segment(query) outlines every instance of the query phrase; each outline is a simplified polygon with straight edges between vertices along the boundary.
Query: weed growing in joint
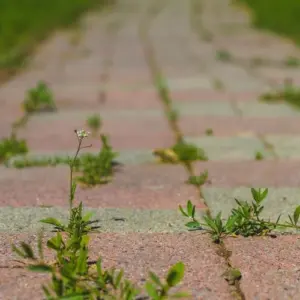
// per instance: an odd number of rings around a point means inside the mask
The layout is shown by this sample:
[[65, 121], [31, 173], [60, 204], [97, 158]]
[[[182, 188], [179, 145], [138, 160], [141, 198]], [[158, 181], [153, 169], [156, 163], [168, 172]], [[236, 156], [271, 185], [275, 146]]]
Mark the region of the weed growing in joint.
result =
[[25, 140], [21, 139], [19, 141], [15, 135], [11, 135], [10, 137], [2, 139], [0, 142], [0, 163], [6, 163], [11, 157], [22, 154], [26, 154], [28, 152], [28, 148]]
[[259, 161], [264, 159], [264, 155], [259, 151], [258, 150], [255, 154], [255, 160]]
[[[92, 186], [100, 184], [105, 184], [111, 181], [116, 169], [120, 164], [114, 160], [118, 155], [118, 153], [114, 151], [109, 143], [107, 135], [101, 135], [102, 147], [100, 151], [96, 154], [90, 153], [85, 153], [80, 156], [76, 156], [73, 167], [72, 167], [77, 174], [75, 180], [85, 186]], [[57, 156], [52, 157], [32, 158], [25, 157], [12, 160], [12, 162], [7, 161], [6, 164], [7, 167], [12, 167], [20, 169], [24, 168], [35, 167], [42, 167], [49, 166], [54, 167], [58, 165], [69, 165], [69, 158], [65, 157]], [[77, 134], [81, 134], [78, 131]]]
[[232, 61], [233, 58], [231, 54], [226, 50], [221, 49], [223, 50], [218, 50], [216, 53], [216, 59], [223, 62], [227, 62]]
[[48, 300], [67, 299], [88, 300], [113, 299], [119, 300], [148, 299], [159, 300], [177, 298], [186, 298], [190, 295], [186, 293], [177, 293], [173, 294], [169, 291], [177, 285], [182, 279], [184, 275], [184, 264], [179, 262], [170, 268], [164, 281], [160, 280], [157, 275], [151, 272], [149, 274], [150, 279], [145, 283], [144, 292], [124, 277], [123, 270], [119, 271], [112, 269], [104, 270], [102, 266], [102, 259], [100, 258], [95, 262], [89, 260], [89, 235], [90, 233], [99, 231], [98, 220], [91, 220], [93, 214], [89, 213], [83, 214], [83, 205], [81, 201], [78, 206], [74, 206], [74, 202], [77, 184], [73, 177], [79, 153], [82, 149], [89, 147], [83, 145], [83, 141], [87, 138], [88, 134], [86, 131], [76, 131], [78, 141], [78, 145], [75, 156], [69, 160], [70, 172], [69, 195], [69, 219], [67, 224], [52, 217], [41, 220], [41, 222], [52, 226], [56, 235], [49, 239], [46, 244], [49, 249], [55, 253], [55, 260], [52, 262], [45, 260], [42, 234], [39, 235], [38, 244], [38, 254], [36, 255], [30, 245], [22, 241], [19, 247], [12, 245], [13, 251], [19, 256], [25, 260], [23, 262], [28, 270], [41, 273], [46, 273], [51, 275], [51, 283], [42, 286], [45, 298]]
[[[17, 138], [18, 130], [26, 125], [28, 121], [31, 114], [35, 112], [48, 111], [53, 111], [57, 109], [54, 103], [52, 93], [45, 83], [40, 81], [35, 88], [29, 90], [25, 99], [21, 107], [24, 109], [24, 114], [21, 118], [17, 120], [12, 124], [10, 137], [5, 138], [0, 141], [0, 163], [8, 164], [8, 160], [13, 157], [19, 155], [23, 155], [28, 153], [28, 149], [27, 145], [26, 140]], [[45, 165], [43, 163], [39, 162], [41, 165]]]
[[27, 91], [27, 94], [25, 99], [23, 103], [23, 107], [24, 111], [28, 114], [30, 114], [38, 112], [52, 112], [56, 111], [56, 106], [54, 101], [54, 97], [51, 90], [49, 88], [44, 81], [39, 81], [36, 86], [36, 87], [31, 89]]
[[214, 217], [208, 216], [204, 216], [204, 223], [197, 220], [195, 216], [196, 212], [195, 207], [189, 200], [187, 203], [186, 210], [179, 206], [181, 213], [191, 220], [185, 224], [188, 228], [193, 229], [205, 230], [210, 233], [214, 242], [219, 243], [223, 237], [228, 236], [240, 235], [245, 237], [259, 235], [266, 235], [277, 229], [289, 228], [294, 229], [300, 229], [298, 223], [300, 215], [300, 206], [296, 207], [293, 215], [288, 216], [289, 220], [284, 223], [279, 223], [281, 215], [278, 217], [276, 221], [266, 220], [261, 217], [264, 207], [262, 203], [266, 198], [268, 194], [268, 189], [256, 189], [252, 188], [251, 191], [253, 199], [251, 203], [235, 199], [237, 206], [236, 208], [232, 209], [230, 216], [226, 221], [223, 220], [220, 212]]
[[211, 128], [209, 128], [205, 130], [206, 137], [207, 136], [213, 136], [214, 134], [213, 129]]
[[102, 125], [102, 121], [99, 115], [97, 114], [96, 114], [89, 117], [88, 118], [86, 122], [87, 125], [91, 131], [93, 136], [97, 136], [100, 130]]
[[[153, 151], [153, 154], [159, 158], [161, 162], [177, 164], [182, 164], [185, 168], [188, 174], [189, 178], [187, 182], [194, 185], [197, 189], [199, 196], [200, 200], [205, 202], [202, 192], [201, 186], [203, 185], [205, 181], [207, 176], [206, 171], [198, 177], [195, 173], [193, 163], [196, 161], [204, 161], [209, 160], [204, 150], [192, 144], [188, 143], [184, 141], [184, 136], [180, 128], [178, 121], [179, 117], [179, 113], [173, 107], [172, 102], [168, 88], [167, 84], [161, 75], [158, 73], [155, 79], [156, 83], [156, 87], [165, 110], [165, 114], [169, 123], [169, 125], [174, 134], [176, 142], [171, 148], [167, 149], [157, 149]], [[208, 209], [206, 213], [210, 214]]]
[[265, 93], [260, 96], [260, 100], [269, 103], [273, 103], [282, 102], [284, 101], [293, 106], [297, 108], [300, 108], [300, 89], [293, 84], [292, 80], [286, 79], [282, 88], [278, 89], [273, 92], [271, 92]]

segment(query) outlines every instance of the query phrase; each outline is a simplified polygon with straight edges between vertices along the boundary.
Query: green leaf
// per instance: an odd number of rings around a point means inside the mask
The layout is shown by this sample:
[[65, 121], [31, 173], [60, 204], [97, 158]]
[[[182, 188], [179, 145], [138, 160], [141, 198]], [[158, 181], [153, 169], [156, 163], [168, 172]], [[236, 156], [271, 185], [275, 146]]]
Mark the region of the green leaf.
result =
[[85, 214], [83, 218], [83, 221], [86, 222], [90, 220], [91, 218], [95, 213], [96, 212], [89, 212]]
[[37, 245], [38, 247], [39, 258], [42, 260], [44, 259], [43, 244], [43, 230], [42, 230], [40, 232], [39, 230], [38, 239]]
[[268, 189], [266, 188], [261, 194], [261, 201], [265, 199], [267, 197], [268, 193]]
[[53, 237], [49, 240], [47, 242], [47, 247], [51, 249], [58, 250], [62, 249], [61, 248], [62, 242], [62, 237], [60, 233], [57, 233], [57, 235]]
[[35, 257], [32, 249], [30, 245], [24, 242], [21, 242], [21, 246], [26, 256], [26, 258], [33, 259], [35, 259]]
[[51, 217], [44, 219], [40, 220], [40, 222], [48, 224], [53, 225], [60, 228], [64, 228], [64, 225], [57, 220], [57, 219]]
[[299, 219], [300, 213], [300, 206], [297, 206], [294, 212], [293, 216], [294, 224], [297, 225]]
[[159, 295], [155, 287], [149, 282], [148, 282], [145, 284], [145, 288], [149, 296], [154, 300], [156, 300], [160, 299]]
[[182, 214], [183, 215], [187, 217], [189, 217], [187, 213], [184, 211], [181, 205], [179, 205], [179, 209]]
[[124, 272], [123, 269], [118, 273], [118, 274], [115, 280], [115, 286], [118, 288], [123, 277]]
[[152, 281], [157, 285], [161, 287], [163, 287], [163, 285], [160, 280], [158, 276], [154, 273], [153, 272], [149, 272], [149, 275]]
[[251, 191], [253, 199], [257, 202], [259, 201], [259, 194], [257, 190], [253, 188], [251, 188]]
[[35, 265], [29, 265], [27, 268], [31, 271], [37, 272], [41, 272], [45, 273], [45, 272], [49, 273], [47, 272], [52, 272], [52, 267], [45, 264], [37, 264]]
[[81, 248], [79, 253], [79, 257], [77, 259], [76, 264], [76, 268], [77, 272], [81, 275], [83, 275], [87, 272], [88, 268], [87, 262], [88, 252], [86, 248]]
[[186, 222], [185, 226], [192, 229], [196, 228], [200, 228], [201, 227], [199, 222], [197, 221], [191, 221], [187, 223]]
[[27, 258], [26, 254], [23, 252], [13, 244], [12, 245], [12, 251], [19, 255], [19, 256], [23, 258]]
[[169, 269], [169, 270], [166, 281], [167, 281], [169, 287], [173, 287], [177, 285], [182, 279], [184, 275], [184, 268], [185, 268], [183, 263], [181, 262], [179, 262], [177, 263]]
[[190, 200], [188, 200], [187, 205], [187, 210], [188, 216], [192, 217], [194, 209], [194, 206]]

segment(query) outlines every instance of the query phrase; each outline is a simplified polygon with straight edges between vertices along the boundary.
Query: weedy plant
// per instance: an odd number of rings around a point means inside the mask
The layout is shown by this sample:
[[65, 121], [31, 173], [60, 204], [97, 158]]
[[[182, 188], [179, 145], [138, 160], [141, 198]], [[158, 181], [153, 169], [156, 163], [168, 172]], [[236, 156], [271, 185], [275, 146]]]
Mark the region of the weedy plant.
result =
[[174, 109], [167, 84], [163, 77], [158, 73], [156, 77], [156, 87], [160, 97], [162, 103], [164, 107], [165, 113], [170, 127], [174, 134], [176, 143], [171, 148], [165, 149], [154, 149], [153, 154], [159, 158], [161, 162], [177, 164], [182, 164], [187, 171], [189, 178], [187, 182], [191, 184], [195, 185], [198, 191], [200, 199], [205, 202], [202, 192], [201, 187], [203, 183], [204, 185], [203, 179], [207, 177], [206, 171], [198, 176], [195, 173], [193, 163], [196, 161], [207, 161], [208, 158], [204, 150], [191, 143], [187, 143], [184, 139], [184, 136], [180, 128], [178, 120], [179, 120], [179, 115], [178, 111]]
[[28, 153], [28, 149], [27, 145], [26, 140], [17, 138], [18, 130], [26, 125], [28, 121], [31, 114], [35, 112], [48, 111], [52, 111], [56, 110], [55, 104], [53, 98], [52, 92], [51, 91], [44, 82], [40, 81], [35, 88], [31, 89], [27, 91], [27, 95], [22, 105], [24, 112], [23, 116], [19, 119], [15, 121], [12, 125], [10, 137], [5, 138], [0, 141], [0, 163], [4, 163], [7, 164], [9, 159], [17, 155], [23, 155]]
[[87, 125], [91, 131], [93, 136], [97, 136], [100, 130], [102, 125], [102, 121], [100, 116], [98, 114], [94, 114], [89, 117], [88, 118], [86, 122]]
[[259, 161], [264, 159], [264, 155], [259, 151], [258, 150], [255, 154], [255, 160]]
[[296, 68], [300, 66], [300, 62], [299, 58], [298, 58], [291, 56], [287, 58], [284, 63], [285, 63], [285, 65], [292, 68]]
[[22, 139], [19, 139], [13, 134], [12, 133], [10, 137], [1, 139], [0, 144], [0, 163], [5, 163], [13, 156], [26, 154], [28, 151], [26, 140]]
[[221, 49], [221, 50], [216, 51], [216, 59], [223, 62], [227, 62], [232, 61], [233, 58], [231, 54], [226, 50]]
[[230, 216], [227, 220], [223, 220], [220, 212], [214, 217], [206, 215], [203, 216], [204, 222], [200, 222], [196, 217], [195, 205], [192, 204], [190, 200], [187, 203], [186, 210], [179, 206], [180, 213], [191, 220], [185, 224], [188, 228], [195, 230], [205, 230], [210, 233], [214, 242], [220, 243], [223, 237], [239, 235], [246, 237], [250, 236], [271, 234], [275, 230], [279, 230], [285, 228], [298, 229], [299, 231], [300, 227], [298, 224], [300, 213], [300, 206], [297, 206], [292, 216], [288, 216], [289, 220], [283, 223], [279, 223], [281, 215], [279, 216], [275, 222], [270, 220], [266, 220], [260, 216], [264, 209], [263, 202], [266, 198], [268, 194], [268, 189], [256, 189], [252, 188], [251, 191], [253, 199], [251, 203], [235, 199], [237, 206], [236, 208], [232, 209]]
[[293, 106], [297, 108], [300, 108], [300, 89], [293, 84], [292, 80], [288, 79], [287, 78], [284, 82], [283, 87], [274, 91], [275, 92], [269, 92], [265, 93], [260, 96], [260, 100], [262, 101], [271, 103], [282, 102], [284, 101]]
[[76, 171], [81, 173], [81, 175], [77, 177], [77, 180], [85, 185], [90, 186], [100, 184], [104, 184], [110, 182], [114, 173], [115, 167], [119, 164], [114, 160], [118, 156], [118, 152], [114, 152], [110, 144], [107, 136], [101, 135], [102, 146], [101, 150], [98, 154], [94, 154], [88, 153], [81, 156], [76, 166]]
[[41, 232], [38, 239], [38, 252], [36, 255], [31, 246], [25, 242], [21, 242], [20, 246], [12, 245], [13, 251], [19, 256], [24, 259], [23, 262], [27, 269], [34, 272], [47, 273], [51, 275], [51, 283], [42, 286], [45, 298], [49, 300], [71, 299], [84, 300], [117, 299], [115, 300], [152, 299], [157, 300], [177, 298], [188, 298], [188, 293], [171, 293], [171, 288], [175, 287], [182, 279], [184, 275], [184, 264], [179, 262], [170, 268], [164, 281], [160, 280], [157, 275], [151, 272], [149, 274], [150, 279], [147, 281], [143, 290], [137, 287], [131, 282], [125, 278], [123, 270], [118, 271], [114, 269], [105, 270], [102, 266], [102, 259], [100, 258], [95, 262], [89, 261], [89, 235], [90, 233], [99, 231], [98, 220], [92, 220], [93, 213], [89, 212], [84, 215], [82, 201], [75, 207], [74, 202], [77, 185], [73, 177], [75, 170], [79, 153], [81, 150], [90, 146], [84, 146], [83, 141], [89, 135], [85, 130], [76, 131], [78, 142], [77, 150], [73, 159], [69, 159], [70, 173], [69, 198], [69, 219], [65, 225], [64, 222], [52, 217], [41, 220], [42, 223], [51, 225], [56, 233], [53, 237], [48, 240], [46, 244], [49, 249], [55, 253], [55, 260], [52, 262], [47, 261], [44, 256], [43, 235]]
[[[100, 184], [105, 184], [111, 181], [118, 166], [121, 165], [114, 160], [118, 155], [118, 153], [114, 151], [109, 143], [108, 135], [101, 135], [102, 147], [98, 153], [85, 153], [80, 156], [76, 156], [76, 160], [73, 167], [74, 171], [77, 175], [74, 179], [78, 182], [81, 183], [85, 186], [92, 186]], [[49, 166], [54, 167], [58, 165], [69, 165], [69, 158], [62, 156], [45, 157], [37, 158], [34, 157], [30, 158], [25, 156], [23, 157], [14, 159], [5, 163], [7, 167], [13, 167], [19, 169], [33, 167], [42, 167]], [[0, 146], [0, 155], [1, 153], [1, 144]]]
[[27, 91], [27, 94], [22, 105], [24, 110], [26, 114], [30, 114], [38, 112], [53, 112], [57, 110], [54, 100], [54, 97], [51, 90], [44, 81], [39, 81], [35, 87]]
[[213, 129], [212, 128], [208, 128], [205, 130], [205, 134], [208, 136], [213, 136], [214, 134]]

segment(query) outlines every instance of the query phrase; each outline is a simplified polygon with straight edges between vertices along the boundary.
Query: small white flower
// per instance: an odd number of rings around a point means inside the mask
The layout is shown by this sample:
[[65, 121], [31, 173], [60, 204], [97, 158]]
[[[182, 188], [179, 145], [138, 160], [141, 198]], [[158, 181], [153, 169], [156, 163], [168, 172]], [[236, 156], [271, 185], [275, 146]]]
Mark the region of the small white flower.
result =
[[90, 134], [90, 132], [83, 130], [77, 130], [75, 131], [78, 137], [78, 138], [82, 139], [88, 137]]

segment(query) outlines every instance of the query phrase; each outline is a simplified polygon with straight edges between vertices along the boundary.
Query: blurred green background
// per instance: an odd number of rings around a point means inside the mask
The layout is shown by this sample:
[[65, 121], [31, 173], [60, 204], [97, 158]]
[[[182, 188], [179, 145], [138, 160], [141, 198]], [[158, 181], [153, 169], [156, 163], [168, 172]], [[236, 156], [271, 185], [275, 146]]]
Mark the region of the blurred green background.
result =
[[22, 64], [24, 59], [33, 48], [36, 43], [47, 36], [54, 28], [69, 26], [75, 22], [81, 14], [92, 8], [99, 7], [100, 9], [112, 1], [106, 0], [20, 0], [0, 0], [0, 69], [9, 69], [16, 68]]
[[[101, 8], [111, 4], [115, 0], [53, 0], [49, 1], [43, 0], [0, 0], [0, 70], [7, 69], [17, 69], [24, 61], [28, 53], [32, 50], [36, 43], [44, 38], [55, 28], [68, 26], [75, 23], [80, 15], [90, 9], [97, 7]], [[252, 13], [254, 25], [260, 28], [267, 29], [288, 37], [299, 43], [300, 41], [300, 0], [235, 0], [232, 2], [238, 2], [247, 5]]]
[[238, 2], [246, 4], [250, 9], [253, 15], [253, 22], [256, 27], [264, 29], [270, 30], [278, 34], [288, 37], [292, 39], [299, 44], [300, 40], [300, 0], [235, 0]]

